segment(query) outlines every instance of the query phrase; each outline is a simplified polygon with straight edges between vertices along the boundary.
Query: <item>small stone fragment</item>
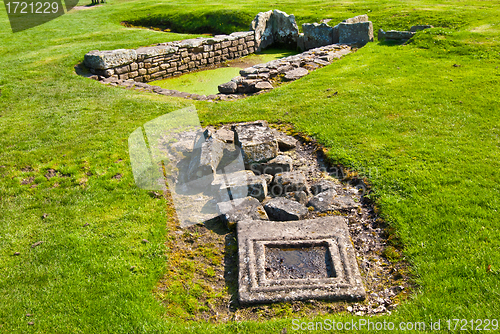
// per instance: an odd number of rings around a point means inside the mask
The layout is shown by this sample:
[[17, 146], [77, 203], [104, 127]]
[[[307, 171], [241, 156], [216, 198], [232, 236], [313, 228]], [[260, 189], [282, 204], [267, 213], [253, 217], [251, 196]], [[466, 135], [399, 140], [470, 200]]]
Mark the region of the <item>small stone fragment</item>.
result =
[[312, 185], [311, 186], [311, 193], [314, 195], [324, 192], [331, 189], [335, 189], [337, 185], [334, 181], [322, 179]]
[[339, 210], [346, 210], [359, 207], [361, 205], [356, 202], [349, 196], [337, 196], [335, 189], [330, 189], [320, 193], [315, 196], [309, 201], [307, 205], [314, 207], [314, 209], [320, 212], [332, 211]]
[[222, 215], [222, 219], [227, 223], [228, 229], [234, 227], [237, 222], [243, 220], [247, 219], [260, 220], [269, 220], [266, 212], [259, 201], [252, 197], [243, 198], [237, 199], [231, 201], [221, 202], [217, 204], [217, 211]]
[[254, 86], [257, 91], [272, 89], [274, 89], [273, 88], [272, 84], [268, 81], [260, 81]]
[[237, 92], [237, 86], [236, 82], [231, 81], [226, 83], [225, 83], [218, 86], [218, 90], [220, 93], [227, 94], [232, 94]]

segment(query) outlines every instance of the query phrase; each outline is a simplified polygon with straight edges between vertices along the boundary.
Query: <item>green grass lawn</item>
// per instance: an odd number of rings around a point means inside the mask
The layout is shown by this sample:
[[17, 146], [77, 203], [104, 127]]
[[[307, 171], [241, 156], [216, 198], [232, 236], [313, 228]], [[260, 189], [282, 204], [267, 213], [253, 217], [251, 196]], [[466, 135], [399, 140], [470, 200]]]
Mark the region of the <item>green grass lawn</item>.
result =
[[[499, 2], [490, 1], [380, 1], [356, 0], [348, 2], [282, 1], [266, 5], [258, 1], [117, 1], [110, 0], [104, 6], [73, 12], [40, 26], [13, 35], [2, 3], [0, 14], [0, 333], [255, 333], [292, 332], [292, 318], [261, 322], [233, 322], [221, 325], [182, 321], [169, 315], [152, 293], [169, 266], [166, 225], [172, 220], [172, 203], [135, 186], [128, 156], [128, 135], [147, 121], [195, 102], [203, 125], [260, 119], [290, 123], [328, 147], [330, 160], [366, 174], [372, 186], [371, 196], [382, 216], [403, 241], [404, 256], [411, 266], [417, 289], [394, 313], [370, 321], [440, 321], [443, 329], [446, 319], [499, 319], [500, 309], [500, 181], [500, 45]], [[216, 31], [246, 29], [255, 13], [274, 8], [295, 14], [299, 24], [331, 17], [337, 21], [367, 12], [377, 29], [406, 29], [415, 24], [432, 24], [438, 28], [418, 34], [412, 43], [402, 46], [373, 43], [299, 80], [265, 94], [233, 102], [209, 103], [192, 101], [106, 86], [75, 74], [74, 68], [88, 51], [136, 47], [194, 36], [123, 27], [119, 22], [144, 19], [149, 15], [160, 21], [176, 20], [178, 29], [198, 33], [197, 25]], [[321, 318], [349, 321], [352, 315], [332, 313]]]

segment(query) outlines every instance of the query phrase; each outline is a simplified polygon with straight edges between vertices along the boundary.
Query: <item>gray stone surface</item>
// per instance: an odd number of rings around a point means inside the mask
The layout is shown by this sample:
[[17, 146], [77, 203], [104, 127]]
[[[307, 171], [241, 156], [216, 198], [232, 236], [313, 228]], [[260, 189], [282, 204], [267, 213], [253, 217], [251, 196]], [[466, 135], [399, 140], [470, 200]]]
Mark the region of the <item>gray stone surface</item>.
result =
[[322, 192], [332, 189], [336, 190], [335, 189], [339, 184], [333, 181], [329, 180], [322, 179], [318, 181], [311, 185], [311, 192], [314, 196]]
[[279, 149], [284, 152], [293, 149], [297, 146], [298, 140], [291, 136], [287, 135], [282, 132], [272, 129], [272, 131], [278, 143]]
[[306, 216], [308, 212], [307, 208], [303, 205], [295, 201], [285, 198], [281, 197], [277, 197], [269, 200], [264, 204], [264, 208], [266, 212], [271, 219], [275, 221], [285, 221], [298, 220], [302, 219]]
[[273, 31], [273, 35], [274, 43], [280, 44], [291, 45], [296, 46], [298, 34], [299, 31], [293, 14], [289, 15], [279, 10], [273, 10], [272, 19]]
[[[306, 220], [281, 222], [250, 220], [239, 221], [237, 227], [239, 267], [238, 282], [239, 286], [238, 290], [240, 303], [244, 304], [316, 299], [341, 300], [355, 301], [364, 299], [366, 295], [344, 217], [337, 216]], [[304, 249], [312, 247], [322, 248], [326, 251], [325, 262], [331, 268], [330, 272], [324, 271], [318, 277], [298, 278], [276, 278], [271, 269], [278, 267], [283, 264], [267, 262], [270, 258], [266, 256], [266, 249], [280, 249], [284, 251], [291, 249]], [[300, 273], [301, 269], [298, 264], [296, 268]]]
[[392, 30], [385, 32], [384, 30], [380, 29], [379, 29], [378, 36], [378, 40], [388, 40], [401, 41], [405, 41], [411, 38], [412, 38], [415, 33], [414, 32], [406, 31], [398, 31]]
[[369, 21], [368, 17], [365, 13], [364, 15], [359, 15], [352, 18], [347, 19], [342, 22], [347, 23], [351, 24], [354, 23], [367, 22]]
[[269, 220], [266, 212], [260, 202], [256, 199], [252, 197], [247, 197], [243, 198], [237, 199], [231, 201], [221, 202], [217, 203], [217, 209], [218, 213], [220, 213], [223, 220], [227, 225], [229, 229], [230, 228], [234, 227], [237, 222], [248, 219], [257, 220]]
[[234, 143], [234, 132], [230, 130], [225, 128], [221, 128], [215, 132], [215, 136], [226, 143]]
[[367, 21], [368, 22], [351, 23], [347, 23], [343, 22], [339, 23], [339, 43], [344, 44], [359, 44], [363, 45], [369, 42], [373, 41], [373, 26], [371, 22]]
[[273, 31], [271, 19], [273, 12], [274, 11], [270, 10], [266, 12], [261, 12], [257, 14], [257, 15], [252, 22], [250, 29], [255, 31], [255, 43], [257, 51], [260, 51], [265, 48], [274, 43]]
[[270, 191], [273, 196], [279, 196], [288, 192], [303, 191], [308, 193], [308, 185], [306, 177], [302, 172], [298, 171], [292, 171], [290, 172], [280, 173], [275, 175]]
[[237, 83], [232, 81], [229, 81], [229, 82], [218, 85], [218, 90], [220, 93], [227, 94], [232, 94], [237, 92]]
[[112, 68], [129, 64], [137, 60], [137, 54], [136, 50], [126, 49], [116, 49], [118, 50], [100, 51], [96, 50], [88, 52], [84, 57], [84, 61], [85, 65], [91, 68], [95, 69], [104, 70]]
[[317, 24], [319, 23], [306, 23], [302, 25], [304, 44], [303, 49], [307, 50], [318, 47], [333, 44], [333, 27], [328, 26], [326, 23]]
[[309, 72], [307, 69], [303, 68], [296, 68], [285, 73], [285, 75], [284, 79], [287, 80], [296, 80], [308, 74]]
[[348, 210], [359, 207], [360, 205], [359, 203], [354, 201], [352, 197], [348, 196], [342, 196], [338, 195], [334, 189], [331, 189], [320, 193], [316, 195], [308, 202], [307, 206], [312, 206], [316, 211], [323, 212], [341, 210]]
[[290, 192], [285, 194], [285, 198], [298, 202], [304, 205], [308, 202], [308, 195], [303, 191], [299, 191], [297, 192]]
[[293, 170], [293, 162], [292, 158], [286, 155], [278, 155], [277, 157], [271, 160], [266, 163], [256, 163], [249, 166], [252, 171], [257, 174], [267, 174], [274, 175], [278, 173], [288, 172]]
[[254, 85], [255, 90], [259, 91], [264, 90], [266, 90], [273, 89], [273, 88], [272, 84], [268, 81], [260, 81]]
[[241, 147], [245, 165], [249, 165], [253, 163], [266, 162], [277, 156], [278, 152], [278, 145], [266, 122], [259, 121], [257, 122], [246, 123], [235, 127], [236, 137], [235, 135], [236, 144]]
[[188, 168], [188, 177], [192, 179], [211, 174], [215, 174], [218, 165], [222, 158], [224, 153], [225, 143], [219, 139], [215, 137], [211, 131], [205, 130], [203, 134], [195, 144], [193, 151], [193, 155]]
[[222, 201], [228, 201], [232, 199], [243, 198], [249, 196], [253, 197], [261, 201], [266, 197], [268, 192], [267, 181], [267, 177], [264, 175], [260, 175], [258, 176], [245, 176], [238, 178], [233, 178], [222, 184], [219, 189], [219, 196]]

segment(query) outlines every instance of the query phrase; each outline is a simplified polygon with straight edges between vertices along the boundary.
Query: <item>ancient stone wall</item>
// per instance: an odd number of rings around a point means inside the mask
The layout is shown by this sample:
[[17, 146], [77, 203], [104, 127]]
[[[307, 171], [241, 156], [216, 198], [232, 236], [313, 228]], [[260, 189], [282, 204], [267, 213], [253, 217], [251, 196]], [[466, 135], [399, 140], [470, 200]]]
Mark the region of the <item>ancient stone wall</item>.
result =
[[112, 77], [122, 80], [132, 79], [138, 82], [146, 82], [163, 79], [200, 69], [213, 66], [228, 60], [242, 57], [255, 52], [255, 32], [250, 30], [245, 32], [236, 32], [229, 35], [219, 35], [209, 38], [201, 38], [165, 43], [150, 47], [144, 47], [136, 49], [123, 49], [107, 51], [91, 51], [84, 56], [84, 64], [90, 69], [91, 73], [107, 78]]

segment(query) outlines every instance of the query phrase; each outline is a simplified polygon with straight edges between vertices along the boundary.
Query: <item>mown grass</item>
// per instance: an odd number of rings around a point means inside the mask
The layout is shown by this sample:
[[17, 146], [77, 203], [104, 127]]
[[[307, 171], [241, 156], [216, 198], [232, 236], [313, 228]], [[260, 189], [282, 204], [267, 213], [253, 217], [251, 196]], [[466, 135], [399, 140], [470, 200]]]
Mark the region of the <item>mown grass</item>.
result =
[[[291, 319], [265, 322], [237, 322], [216, 326], [206, 323], [185, 323], [167, 316], [152, 292], [169, 265], [165, 250], [166, 221], [173, 219], [172, 204], [135, 187], [128, 157], [127, 136], [144, 123], [170, 111], [189, 105], [191, 101], [109, 87], [75, 75], [73, 68], [90, 49], [131, 48], [188, 37], [143, 29], [124, 28], [119, 22], [168, 13], [190, 15], [227, 10], [249, 18], [261, 11], [276, 8], [296, 15], [299, 24], [330, 17], [336, 21], [368, 12], [376, 29], [406, 29], [413, 24], [426, 23], [441, 27], [417, 35], [413, 43], [401, 47], [374, 42], [337, 62], [270, 93], [231, 103], [196, 103], [203, 124], [264, 119], [291, 123], [328, 147], [330, 159], [368, 175], [377, 208], [404, 243], [404, 257], [410, 261], [419, 290], [394, 313], [378, 321], [426, 321], [451, 318], [498, 318], [500, 258], [498, 215], [500, 192], [499, 101], [500, 79], [498, 3], [481, 1], [353, 1], [348, 3], [309, 1], [300, 3], [285, 1], [263, 5], [258, 2], [167, 2], [143, 1], [115, 1], [89, 10], [73, 12], [41, 26], [12, 35], [4, 10], [0, 16], [0, 223], [0, 331], [7, 333], [44, 332], [51, 333], [180, 332], [280, 332], [283, 328], [292, 329]], [[342, 314], [325, 317], [348, 322], [352, 316]], [[49, 168], [59, 171], [58, 177], [46, 178]]]

